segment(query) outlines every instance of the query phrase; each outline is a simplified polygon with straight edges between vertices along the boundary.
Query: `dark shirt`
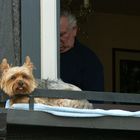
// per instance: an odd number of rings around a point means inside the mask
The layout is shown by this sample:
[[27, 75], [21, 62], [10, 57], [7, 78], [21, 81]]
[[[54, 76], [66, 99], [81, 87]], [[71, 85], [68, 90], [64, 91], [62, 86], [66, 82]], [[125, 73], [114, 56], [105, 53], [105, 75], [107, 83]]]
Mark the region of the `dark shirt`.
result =
[[93, 51], [83, 45], [78, 41], [76, 39], [75, 44], [75, 45], [72, 49], [65, 53], [61, 53], [60, 60], [60, 76], [63, 81], [69, 83], [73, 84], [77, 86], [83, 90], [90, 91], [103, 91], [104, 89], [104, 80], [103, 67], [100, 61]]

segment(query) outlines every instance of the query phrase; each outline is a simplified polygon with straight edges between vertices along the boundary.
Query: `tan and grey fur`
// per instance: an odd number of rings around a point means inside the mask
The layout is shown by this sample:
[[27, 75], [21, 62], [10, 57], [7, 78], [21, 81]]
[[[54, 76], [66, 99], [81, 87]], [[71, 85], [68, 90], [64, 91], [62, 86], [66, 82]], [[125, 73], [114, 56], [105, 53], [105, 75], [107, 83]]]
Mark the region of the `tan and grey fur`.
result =
[[[29, 97], [25, 95], [29, 94], [33, 94], [31, 93], [36, 89], [34, 88], [39, 88], [39, 83], [35, 78], [33, 74], [33, 69], [34, 67], [32, 62], [31, 61], [29, 56], [27, 56], [25, 60], [25, 63], [21, 66], [15, 66], [13, 67], [9, 65], [7, 60], [5, 57], [2, 61], [0, 65], [1, 78], [0, 79], [0, 88], [10, 97], [10, 104], [12, 107], [12, 104], [17, 103], [28, 103], [29, 101]], [[75, 100], [67, 99], [49, 98], [35, 98], [35, 103], [40, 103], [52, 106], [72, 107], [77, 108], [93, 108], [92, 104], [90, 103], [86, 100]], [[82, 90], [74, 85], [66, 83], [61, 80], [45, 80], [47, 81], [44, 88], [62, 90], [71, 90], [80, 91]]]

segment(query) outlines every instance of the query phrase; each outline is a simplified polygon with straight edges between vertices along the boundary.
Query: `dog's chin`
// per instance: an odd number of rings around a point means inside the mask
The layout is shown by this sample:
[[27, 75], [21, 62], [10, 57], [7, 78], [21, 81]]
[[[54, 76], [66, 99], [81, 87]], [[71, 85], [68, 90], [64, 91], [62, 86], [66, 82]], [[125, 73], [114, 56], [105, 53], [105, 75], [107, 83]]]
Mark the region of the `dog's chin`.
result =
[[34, 87], [33, 86], [28, 84], [29, 83], [24, 82], [23, 85], [21, 85], [18, 83], [14, 83], [12, 88], [13, 92], [13, 93], [17, 95], [18, 94], [30, 94], [34, 89]]
[[29, 84], [25, 84], [22, 86], [17, 85], [19, 84], [14, 84], [12, 89], [13, 89], [14, 96], [15, 95], [20, 94], [24, 94], [22, 95], [26, 94], [30, 94], [31, 90], [32, 92], [31, 86], [27, 85]]
[[14, 91], [14, 94], [17, 94], [15, 95], [20, 94], [29, 94], [29, 90], [26, 88], [21, 87], [17, 87]]

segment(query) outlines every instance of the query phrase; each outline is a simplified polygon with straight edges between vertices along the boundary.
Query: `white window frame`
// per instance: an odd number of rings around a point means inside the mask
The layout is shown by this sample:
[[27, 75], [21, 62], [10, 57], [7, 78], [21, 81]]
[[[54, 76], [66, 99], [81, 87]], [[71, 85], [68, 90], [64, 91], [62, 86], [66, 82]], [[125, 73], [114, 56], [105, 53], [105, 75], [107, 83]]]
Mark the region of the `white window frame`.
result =
[[31, 59], [35, 66], [35, 70], [34, 73], [36, 78], [47, 79], [56, 79], [60, 78], [60, 55], [59, 48], [60, 42], [59, 44], [60, 39], [59, 34], [59, 29], [60, 5], [60, 0], [22, 0], [21, 3], [21, 60], [23, 64], [25, 59], [25, 58], [28, 54], [31, 58]]
[[41, 78], [44, 79], [48, 79], [48, 78], [52, 80], [57, 80], [59, 76], [58, 71], [58, 66], [59, 44], [59, 23], [59, 13], [58, 9], [60, 9], [59, 6], [59, 0], [40, 0], [40, 9], [41, 31]]

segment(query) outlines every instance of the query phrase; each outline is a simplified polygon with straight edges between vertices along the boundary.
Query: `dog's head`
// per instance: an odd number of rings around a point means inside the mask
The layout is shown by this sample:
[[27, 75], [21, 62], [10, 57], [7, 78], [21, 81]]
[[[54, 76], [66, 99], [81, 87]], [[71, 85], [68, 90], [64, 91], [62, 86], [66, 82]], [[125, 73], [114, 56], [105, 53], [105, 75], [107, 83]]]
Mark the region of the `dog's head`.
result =
[[32, 62], [31, 61], [29, 56], [27, 56], [25, 60], [25, 63], [21, 66], [17, 66], [13, 67], [8, 64], [7, 59], [4, 58], [1, 63], [0, 66], [1, 75], [0, 84], [1, 89], [8, 95], [11, 96], [13, 96], [17, 94], [27, 94], [31, 93], [35, 89], [37, 85], [35, 79], [33, 75], [33, 69], [34, 67]]

